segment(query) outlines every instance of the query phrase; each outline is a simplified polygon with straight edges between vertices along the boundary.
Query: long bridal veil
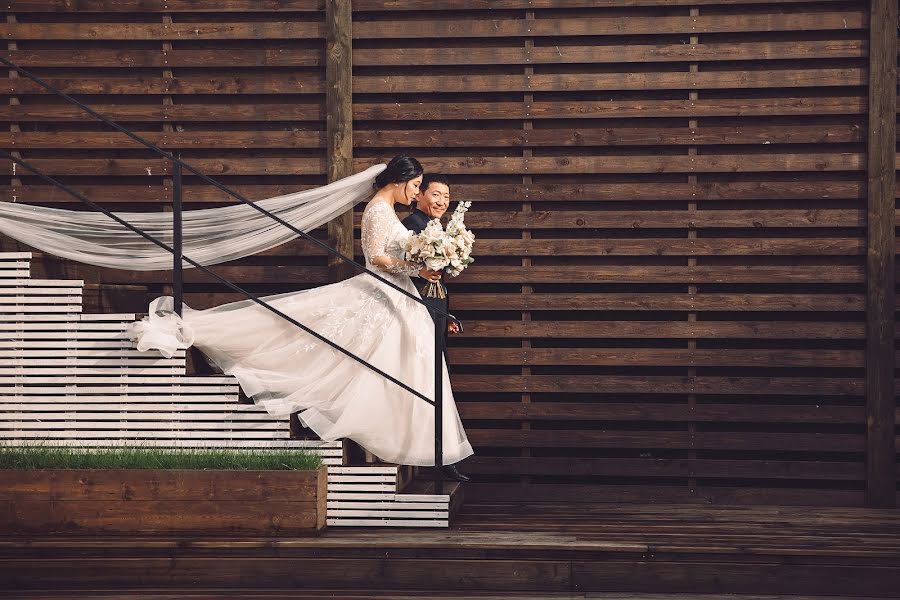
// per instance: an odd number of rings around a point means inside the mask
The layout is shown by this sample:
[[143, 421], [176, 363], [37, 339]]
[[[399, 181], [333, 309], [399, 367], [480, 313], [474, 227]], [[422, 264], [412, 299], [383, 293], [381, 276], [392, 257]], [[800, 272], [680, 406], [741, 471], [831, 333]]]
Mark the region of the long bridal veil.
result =
[[[133, 232], [102, 213], [58, 209], [11, 202], [0, 202], [0, 233], [54, 255], [98, 266], [139, 271], [172, 269], [172, 258], [170, 253]], [[256, 254], [296, 238], [297, 234], [243, 203], [222, 207], [183, 212], [183, 254], [203, 265], [212, 265]], [[379, 164], [359, 173], [324, 186], [258, 201], [257, 204], [302, 231], [307, 232], [329, 221], [371, 196], [376, 175], [385, 169], [387, 165]], [[172, 213], [115, 213], [125, 221], [168, 244], [172, 244]]]

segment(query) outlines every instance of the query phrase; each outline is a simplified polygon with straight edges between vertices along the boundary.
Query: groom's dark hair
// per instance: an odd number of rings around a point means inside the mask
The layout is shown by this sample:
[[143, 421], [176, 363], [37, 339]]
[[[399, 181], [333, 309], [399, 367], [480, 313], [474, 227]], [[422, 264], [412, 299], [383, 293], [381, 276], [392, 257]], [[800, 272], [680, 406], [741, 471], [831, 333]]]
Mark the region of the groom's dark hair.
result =
[[429, 188], [430, 184], [435, 183], [439, 183], [445, 185], [449, 188], [449, 182], [448, 178], [444, 175], [439, 173], [426, 173], [423, 177], [420, 187], [420, 191], [424, 193]]

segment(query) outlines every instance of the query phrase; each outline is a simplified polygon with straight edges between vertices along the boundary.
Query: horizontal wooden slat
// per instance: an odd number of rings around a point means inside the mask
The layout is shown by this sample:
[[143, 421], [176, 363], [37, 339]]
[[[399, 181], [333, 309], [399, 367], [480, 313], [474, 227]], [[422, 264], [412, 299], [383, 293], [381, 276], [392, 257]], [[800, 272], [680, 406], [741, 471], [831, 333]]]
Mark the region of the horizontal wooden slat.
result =
[[[609, 118], [642, 117], [819, 115], [864, 115], [867, 104], [864, 96], [828, 96], [821, 97], [673, 100], [623, 100], [555, 102], [537, 101], [528, 106], [523, 102], [505, 102], [403, 103], [375, 104], [362, 102], [354, 104], [354, 116], [357, 121], [432, 120], [493, 120]], [[278, 121], [325, 121], [324, 103], [261, 103], [249, 104], [229, 103], [221, 105], [184, 104], [164, 105], [136, 105], [114, 104], [94, 105], [95, 110], [113, 120], [128, 122], [142, 121], [229, 122]], [[94, 121], [92, 117], [75, 107], [56, 104], [19, 104], [0, 107], [0, 121]]]
[[732, 350], [728, 349], [706, 350], [631, 348], [543, 348], [521, 349], [495, 348], [450, 348], [449, 355], [452, 364], [468, 365], [570, 365], [665, 366], [713, 366], [798, 367], [828, 367], [865, 368], [864, 351], [840, 350]]
[[[31, 383], [46, 383], [58, 385], [93, 384], [107, 384], [112, 389], [118, 387], [124, 388], [134, 386], [169, 386], [169, 390], [182, 387], [187, 394], [193, 389], [199, 390], [204, 389], [230, 391], [236, 389], [237, 381], [229, 376], [207, 376], [153, 377], [149, 376], [135, 377], [121, 377], [113, 378], [93, 377], [79, 378], [66, 376], [51, 379], [39, 378]], [[7, 385], [19, 383], [16, 378], [8, 377], [0, 377], [0, 385]], [[24, 387], [22, 391], [30, 391]]]
[[[479, 75], [435, 76], [424, 79], [419, 76], [357, 76], [353, 78], [354, 91], [358, 93], [387, 94], [417, 93], [438, 87], [445, 93], [471, 93], [509, 91], [555, 91], [711, 89], [838, 87], [866, 85], [865, 72], [859, 68], [825, 69], [680, 73], [649, 73], [510, 75]], [[179, 77], [144, 76], [100, 79], [90, 77], [46, 80], [50, 85], [68, 94], [130, 94], [153, 95], [228, 94], [320, 94], [324, 92], [324, 78], [319, 74], [301, 73], [272, 75], [251, 73], [237, 76]], [[4, 81], [6, 93], [18, 95], [41, 95], [53, 93], [29, 79], [17, 78]]]
[[[186, 76], [175, 77], [145, 76], [122, 77], [102, 79], [90, 77], [59, 79], [51, 78], [45, 81], [66, 94], [129, 94], [152, 95], [227, 94], [320, 94], [324, 92], [324, 78], [317, 73], [296, 73], [277, 76], [253, 73], [237, 76], [194, 77]], [[28, 79], [16, 78], [4, 82], [7, 93], [18, 95], [42, 95], [54, 93]]]
[[[112, 11], [158, 13], [179, 12], [279, 12], [324, 11], [324, 0], [220, 0], [213, 5], [199, 4], [194, 0], [79, 0], [77, 5], [68, 0], [11, 0], [8, 4], [11, 12], [48, 12], [52, 13], [81, 12], [107, 12]], [[832, 2], [837, 0], [737, 0], [445, 0], [439, 7], [429, 0], [358, 0], [353, 4], [354, 11], [386, 11], [473, 10], [608, 7], [639, 6], [727, 5], [780, 4], [789, 2], [794, 4]]]
[[7, 315], [14, 315], [18, 314], [22, 315], [49, 314], [61, 314], [59, 313], [74, 315], [81, 312], [82, 308], [80, 302], [79, 304], [57, 305], [20, 305], [8, 304], [0, 305], [0, 314]]
[[[854, 11], [840, 12], [801, 12], [775, 15], [769, 14], [646, 17], [642, 16], [614, 17], [590, 17], [579, 19], [537, 19], [530, 21], [523, 19], [514, 20], [508, 19], [478, 20], [443, 19], [418, 23], [415, 29], [417, 36], [432, 38], [525, 37], [621, 35], [643, 35], [677, 33], [694, 33], [797, 31], [860, 29], [866, 27], [868, 21], [866, 13]], [[407, 38], [410, 30], [408, 23], [402, 21], [354, 22], [353, 39]]]
[[[722, 89], [767, 88], [789, 88], [859, 86], [866, 84], [865, 72], [860, 69], [824, 69], [679, 73], [607, 73], [518, 75], [470, 74], [424, 77], [418, 76], [354, 76], [354, 93], [387, 93], [394, 94], [422, 92], [437, 88], [444, 93], [471, 93], [505, 91], [542, 92], [564, 92], [612, 90]], [[232, 89], [222, 82], [222, 93], [229, 93]], [[260, 84], [258, 93], [272, 93]]]
[[[864, 182], [848, 181], [785, 182], [773, 181], [689, 184], [677, 183], [621, 183], [599, 184], [584, 183], [534, 184], [470, 184], [461, 179], [452, 183], [453, 200], [464, 199], [490, 203], [517, 201], [522, 198], [534, 201], [557, 201], [561, 199], [572, 202], [629, 202], [637, 200], [668, 201], [723, 201], [744, 199], [768, 201], [781, 200], [798, 200], [813, 203], [819, 198], [846, 200], [863, 198]], [[171, 191], [160, 184], [138, 185], [96, 185], [73, 183], [70, 187], [96, 201], [158, 202], [167, 205], [171, 202]], [[71, 197], [57, 189], [37, 185], [0, 187], [0, 193], [15, 196], [24, 202], [53, 204], [74, 202]], [[236, 184], [229, 187], [248, 198], [257, 200], [302, 190], [312, 186], [295, 185], [244, 185]], [[209, 186], [184, 185], [185, 202], [217, 202], [230, 201], [222, 192]]]
[[[196, 440], [188, 439], [142, 439], [135, 443], [125, 439], [83, 439], [79, 440], [63, 439], [42, 439], [40, 443], [52, 446], [69, 447], [103, 448], [137, 446], [142, 447], [167, 448], [256, 448], [261, 449], [270, 448], [297, 448], [313, 450], [324, 456], [333, 456], [335, 452], [340, 452], [339, 448], [335, 450], [327, 449], [319, 450], [314, 447], [308, 446], [306, 440], [276, 439], [266, 440], [244, 439], [225, 440], [209, 439]], [[12, 446], [27, 446], [36, 444], [35, 440], [26, 440], [6, 439], [3, 443]]]
[[477, 243], [477, 253], [493, 256], [729, 256], [858, 256], [865, 253], [865, 241], [860, 238], [781, 239], [777, 238], [655, 239], [551, 239], [529, 240], [487, 239], [480, 237]]
[[466, 469], [479, 475], [500, 474], [512, 472], [530, 475], [554, 475], [565, 473], [569, 476], [590, 476], [619, 477], [623, 476], [725, 478], [805, 480], [860, 481], [865, 475], [863, 463], [819, 461], [671, 459], [661, 458], [630, 459], [626, 458], [589, 458], [571, 457], [559, 458], [537, 457], [475, 457], [466, 461]]
[[673, 423], [781, 423], [862, 424], [865, 420], [865, 408], [861, 406], [847, 406], [795, 404], [787, 405], [755, 404], [711, 404], [704, 402], [691, 405], [686, 403], [676, 404], [627, 402], [497, 402], [465, 401], [457, 404], [462, 419], [485, 420], [591, 421], [666, 422]]
[[84, 280], [58, 279], [48, 279], [32, 278], [19, 281], [7, 281], [0, 283], [0, 290], [3, 290], [23, 288], [27, 289], [32, 287], [39, 288], [61, 288], [84, 287]]
[[[812, 41], [682, 44], [628, 44], [626, 53], [620, 45], [598, 46], [561, 44], [528, 48], [510, 46], [485, 48], [471, 47], [447, 48], [354, 48], [353, 66], [389, 66], [484, 65], [507, 64], [515, 65], [536, 64], [578, 64], [658, 62], [698, 62], [740, 60], [802, 59], [817, 58], [854, 58], [866, 56], [867, 42], [862, 40]], [[19, 51], [10, 53], [21, 60], [31, 60], [38, 64], [51, 63], [53, 57], [36, 52]]]
[[20, 342], [15, 345], [4, 342], [0, 348], [16, 348], [12, 350], [0, 349], [0, 358], [13, 359], [20, 359], [25, 365], [28, 359], [35, 359], [36, 364], [55, 364], [43, 359], [48, 359], [62, 364], [74, 361], [83, 362], [109, 362], [114, 359], [121, 363], [136, 364], [142, 364], [170, 362], [177, 362], [177, 359], [184, 357], [184, 350], [176, 351], [172, 358], [162, 358], [157, 354], [135, 350], [132, 344], [123, 340], [118, 346], [107, 349], [76, 349], [68, 347], [52, 347], [45, 349], [32, 349], [24, 342]]
[[[728, 5], [780, 4], [789, 2], [801, 4], [815, 1], [813, 0], [774, 0], [767, 2], [760, 0], [700, 0], [696, 2], [689, 0], [443, 0], [439, 10], [477, 10], [520, 9], [524, 10], [558, 8], [600, 8], [691, 6]], [[417, 12], [437, 9], [431, 0], [356, 0], [353, 7], [355, 11], [382, 11]], [[824, 0], [825, 3], [838, 1], [836, 0]]]
[[77, 366], [84, 367], [91, 366], [100, 367], [104, 366], [109, 367], [116, 366], [127, 368], [150, 366], [170, 367], [184, 365], [184, 356], [169, 358], [161, 357], [157, 352], [147, 352], [141, 357], [119, 357], [111, 356], [103, 357], [79, 356], [72, 354], [67, 355], [65, 351], [59, 353], [55, 356], [49, 356], [37, 357], [22, 350], [15, 351], [3, 351], [0, 357], [4, 358], [4, 364], [2, 368], [17, 367], [26, 368], [33, 367], [68, 366], [73, 367]]
[[[165, 148], [257, 148], [265, 147], [282, 148], [321, 148], [325, 146], [324, 132], [294, 130], [292, 131], [241, 131], [207, 132], [196, 131], [186, 132], [136, 132], [143, 138], [155, 145]], [[116, 132], [91, 132], [56, 131], [52, 132], [0, 132], [0, 143], [23, 149], [32, 148], [57, 148], [64, 146], [71, 148], [80, 148], [119, 149], [128, 147], [143, 148], [143, 145]]]
[[630, 229], [653, 228], [761, 228], [771, 227], [784, 228], [813, 227], [858, 227], [864, 225], [864, 210], [828, 209], [796, 210], [786, 209], [765, 210], [651, 211], [536, 211], [532, 213], [512, 212], [468, 212], [466, 219], [471, 229], [544, 229], [597, 228]]
[[[760, 32], [772, 31], [861, 29], [867, 25], [867, 13], [847, 11], [774, 15], [759, 14], [686, 17], [603, 17], [576, 19], [500, 20], [445, 20], [424, 22], [417, 25], [416, 32], [418, 36], [435, 38], [524, 37], [618, 35], [642, 35], [676, 33]], [[248, 23], [236, 22], [202, 23], [0, 23], [0, 35], [7, 40], [159, 40], [306, 39], [324, 38], [324, 25], [313, 22], [261, 22]], [[408, 38], [409, 26], [402, 22], [363, 22], [354, 23], [353, 39]]]
[[491, 430], [471, 429], [468, 433], [470, 441], [479, 447], [544, 447], [567, 448], [638, 448], [720, 450], [777, 451], [856, 452], [864, 450], [865, 438], [860, 434], [813, 433], [726, 432], [697, 432], [692, 435], [685, 431], [649, 431], [645, 432], [602, 430], [583, 431], [577, 430]]
[[[309, 104], [301, 103], [292, 104], [214, 105], [95, 105], [91, 107], [107, 118], [119, 121], [207, 121], [211, 122], [234, 121], [261, 121], [274, 120], [297, 121], [325, 121], [324, 105], [317, 103]], [[24, 105], [0, 106], [0, 120], [25, 121], [95, 121], [93, 118], [77, 107], [60, 104], [50, 105]]]
[[657, 310], [702, 311], [864, 311], [864, 299], [862, 295], [802, 294], [660, 294], [652, 293], [630, 294], [613, 293], [607, 294], [485, 294], [453, 293], [452, 304], [454, 311], [466, 310], [589, 311], [602, 310], [647, 311]]
[[29, 430], [23, 429], [8, 431], [0, 428], [0, 439], [35, 440], [79, 440], [120, 439], [124, 440], [135, 439], [143, 440], [168, 439], [203, 440], [240, 439], [289, 439], [290, 433], [286, 428], [279, 430], [260, 429], [260, 431], [230, 430], [226, 428], [211, 431], [192, 429], [179, 430], [175, 428], [159, 430], [151, 430], [144, 426], [144, 423], [136, 424], [134, 428], [127, 428], [128, 423], [123, 423], [119, 429], [95, 429], [75, 431], [63, 427], [59, 430]]
[[176, 49], [148, 50], [125, 48], [108, 49], [92, 47], [88, 49], [75, 47], [63, 50], [52, 48], [7, 50], [5, 57], [24, 68], [43, 67], [95, 67], [127, 69], [152, 67], [161, 68], [190, 67], [226, 67], [232, 69], [242, 67], [317, 67], [323, 64], [323, 50], [315, 48], [268, 48], [246, 47], [238, 49], [213, 48], [207, 49], [180, 48]]
[[600, 267], [590, 266], [506, 267], [481, 267], [468, 270], [457, 278], [460, 283], [517, 283], [521, 282], [542, 283], [751, 283], [779, 282], [784, 283], [858, 283], [864, 281], [864, 271], [862, 266], [829, 265], [827, 269], [817, 266], [800, 266], [778, 267], [741, 265], [718, 267], [694, 266], [679, 267], [625, 266]]
[[218, 437], [228, 434], [253, 436], [262, 433], [286, 431], [290, 428], [287, 421], [263, 421], [258, 419], [251, 421], [236, 420], [232, 422], [224, 415], [220, 421], [188, 420], [183, 422], [176, 418], [164, 420], [154, 414], [154, 420], [128, 419], [86, 421], [73, 414], [66, 420], [51, 420], [52, 416], [17, 420], [12, 418], [0, 420], [0, 435], [7, 437], [16, 437], [17, 432], [26, 437], [33, 437], [35, 433], [46, 432], [50, 436], [55, 436], [59, 433], [64, 433], [66, 437], [76, 438], [80, 435], [87, 437], [102, 437], [106, 432], [121, 433], [128, 431], [140, 432], [141, 436], [151, 436], [157, 432], [163, 437], [171, 437], [181, 432], [190, 432], [190, 436], [197, 432], [226, 432]]
[[782, 321], [696, 321], [692, 322], [666, 321], [534, 321], [474, 320], [466, 322], [466, 331], [463, 337], [482, 338], [597, 338], [620, 339], [636, 338], [651, 339], [811, 339], [864, 339], [864, 324], [856, 322], [823, 322], [817, 323]]
[[[552, 147], [672, 145], [780, 144], [803, 143], [834, 143], [863, 141], [861, 127], [847, 124], [824, 129], [820, 126], [794, 125], [789, 128], [762, 125], [735, 127], [668, 128], [582, 127], [573, 128], [559, 127], [544, 129], [518, 130], [505, 129], [389, 130], [354, 130], [354, 143], [357, 147], [392, 145], [406, 147], [428, 147], [433, 148], [450, 147], [493, 146]], [[13, 134], [0, 134], [0, 141], [5, 135], [16, 141], [40, 134], [17, 133]]]
[[325, 28], [321, 23], [311, 22], [274, 21], [270, 22], [168, 23], [0, 23], [0, 36], [8, 40], [91, 40], [95, 41], [106, 40], [208, 40], [311, 39], [324, 38]]
[[385, 518], [326, 518], [326, 524], [330, 527], [385, 527], [440, 528], [445, 529], [450, 525], [448, 520], [403, 519]]
[[[860, 171], [864, 166], [863, 155], [856, 153], [794, 154], [677, 156], [530, 158], [451, 158], [431, 159], [429, 163], [433, 169], [450, 174], [531, 173], [535, 175], [549, 173], [619, 173], [626, 170], [636, 173], [659, 173], [734, 172], [741, 164], [746, 172], [811, 171]], [[137, 175], [170, 175], [171, 163], [161, 159], [82, 159], [78, 161], [39, 158], [28, 160], [29, 164], [46, 175], [112, 176]], [[193, 159], [191, 165], [207, 175], [242, 175], [263, 174], [276, 175], [319, 174], [323, 167], [323, 160], [316, 158], [244, 158], [230, 160]], [[368, 159], [357, 160], [357, 171], [369, 163]], [[11, 170], [11, 162], [0, 160], [0, 167]]]
[[463, 392], [566, 393], [579, 393], [606, 394], [611, 393], [704, 394], [795, 395], [858, 396], [863, 393], [864, 382], [861, 378], [795, 377], [726, 377], [704, 376], [689, 377], [667, 376], [600, 376], [578, 375], [466, 375], [460, 374], [453, 377], [454, 391]]
[[[354, 143], [357, 147], [378, 146], [388, 143], [403, 147], [459, 147], [507, 145], [528, 147], [587, 146], [635, 146], [659, 144], [672, 145], [789, 144], [859, 142], [863, 140], [863, 130], [857, 125], [848, 124], [826, 128], [812, 125], [794, 125], [789, 128], [772, 126], [680, 128], [634, 128], [594, 127], [541, 129], [533, 130], [483, 129], [406, 130], [355, 130]], [[220, 132], [201, 131], [167, 132], [140, 131], [138, 135], [159, 146], [181, 148], [324, 148], [324, 132], [296, 130], [290, 131], [237, 131]], [[109, 149], [144, 146], [116, 132], [0, 132], [0, 143], [24, 149], [69, 147]]]
[[[0, 376], [0, 394], [10, 398], [15, 398], [18, 403], [24, 401], [29, 397], [37, 397], [43, 400], [56, 396], [64, 398], [77, 392], [80, 397], [90, 397], [102, 394], [113, 394], [120, 398], [133, 396], [137, 397], [158, 396], [162, 398], [180, 397], [192, 399], [196, 396], [221, 398], [221, 395], [229, 395], [233, 400], [237, 398], [238, 391], [236, 386], [208, 384], [186, 385], [160, 383], [124, 384], [90, 381], [91, 376], [73, 377], [67, 374], [63, 374], [50, 381], [45, 377], [9, 376]], [[114, 378], [123, 380], [134, 376], [121, 375]], [[112, 377], [103, 377], [108, 381]], [[168, 379], [176, 379], [170, 375]]]
[[23, 295], [21, 290], [18, 295], [12, 296], [4, 294], [6, 290], [0, 289], [0, 308], [7, 309], [17, 305], [40, 305], [55, 306], [60, 305], [81, 306], [81, 290], [72, 288], [75, 292], [67, 296], [52, 296], [48, 295], [26, 296]]
[[[88, 356], [94, 353], [102, 353], [107, 354], [129, 350], [133, 347], [132, 341], [125, 339], [91, 340], [82, 340], [63, 338], [59, 335], [56, 340], [27, 340], [22, 338], [11, 341], [6, 340], [0, 341], [0, 348], [5, 349], [19, 348], [27, 350], [42, 350], [55, 356], [70, 356], [81, 355]], [[177, 351], [175, 355], [179, 357], [184, 356], [184, 351]]]
[[11, 12], [65, 13], [78, 12], [139, 12], [143, 13], [196, 12], [279, 12], [324, 11], [324, 0], [219, 0], [213, 5], [199, 3], [194, 0], [78, 0], [77, 5], [68, 0], [9, 0], [8, 5]]
[[69, 367], [57, 366], [52, 368], [30, 367], [0, 367], [0, 376], [15, 376], [23, 378], [30, 377], [62, 375], [85, 376], [108, 376], [112, 377], [126, 375], [138, 376], [143, 375], [170, 375], [175, 376], [184, 374], [184, 366], [173, 366], [155, 365], [153, 366], [125, 366], [109, 367], [73, 366]]
[[[144, 415], [151, 419], [158, 413], [168, 413], [172, 418], [176, 415], [185, 420], [222, 418], [227, 417], [233, 419], [259, 419], [268, 415], [263, 405], [238, 404], [233, 398], [222, 396], [218, 402], [198, 401], [193, 395], [188, 403], [181, 397], [173, 396], [168, 403], [164, 397], [144, 397], [145, 402], [137, 402], [135, 397], [109, 397], [107, 402], [100, 402], [81, 396], [56, 398], [52, 403], [31, 398], [4, 403], [4, 411], [24, 411], [24, 417], [47, 413], [63, 411], [59, 414], [78, 413], [78, 418], [84, 418], [85, 412], [97, 415], [125, 415], [120, 418], [137, 418]], [[95, 415], [93, 418], [104, 418]]]

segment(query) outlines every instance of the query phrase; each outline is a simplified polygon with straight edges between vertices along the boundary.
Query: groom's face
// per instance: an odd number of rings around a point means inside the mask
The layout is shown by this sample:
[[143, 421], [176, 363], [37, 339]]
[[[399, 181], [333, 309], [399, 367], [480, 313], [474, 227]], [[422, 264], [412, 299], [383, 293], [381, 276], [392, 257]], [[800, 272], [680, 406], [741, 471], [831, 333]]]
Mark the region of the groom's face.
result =
[[432, 219], [439, 218], [447, 211], [450, 201], [450, 196], [449, 187], [443, 183], [435, 182], [431, 182], [426, 190], [421, 190], [417, 198], [417, 208]]

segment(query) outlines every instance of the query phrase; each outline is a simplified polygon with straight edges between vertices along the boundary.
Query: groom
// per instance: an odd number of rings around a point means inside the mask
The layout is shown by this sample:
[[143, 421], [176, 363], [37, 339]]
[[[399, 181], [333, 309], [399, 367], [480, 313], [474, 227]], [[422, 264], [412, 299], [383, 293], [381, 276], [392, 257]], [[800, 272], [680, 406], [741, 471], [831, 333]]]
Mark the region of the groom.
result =
[[[410, 215], [402, 220], [402, 224], [408, 229], [418, 234], [427, 226], [428, 222], [434, 219], [440, 219], [448, 209], [450, 201], [449, 183], [446, 177], [440, 174], [426, 173], [423, 177], [419, 193], [416, 197], [416, 203]], [[448, 319], [435, 313], [431, 313], [437, 326], [447, 323], [442, 342], [446, 358], [446, 334], [460, 334], [462, 330], [460, 322], [452, 316]], [[445, 298], [427, 297], [423, 296], [423, 301], [428, 305], [449, 314], [449, 296], [442, 277], [439, 283], [444, 294]], [[459, 472], [454, 465], [448, 465], [444, 467], [444, 472], [451, 478], [462, 482], [469, 481], [469, 477]], [[420, 291], [425, 287], [426, 281], [417, 277], [413, 277], [413, 282]]]
[[[427, 226], [428, 222], [434, 219], [440, 219], [448, 209], [450, 201], [449, 183], [446, 177], [440, 174], [426, 173], [423, 177], [419, 193], [416, 197], [416, 203], [410, 215], [402, 220], [402, 224], [408, 229], [418, 234]], [[445, 313], [449, 313], [449, 296], [442, 277], [439, 283], [446, 298], [423, 297], [424, 302], [429, 306], [437, 308]], [[459, 334], [462, 330], [460, 322], [452, 317], [447, 321], [446, 334]], [[420, 292], [426, 283], [423, 279], [414, 276], [413, 281]]]

